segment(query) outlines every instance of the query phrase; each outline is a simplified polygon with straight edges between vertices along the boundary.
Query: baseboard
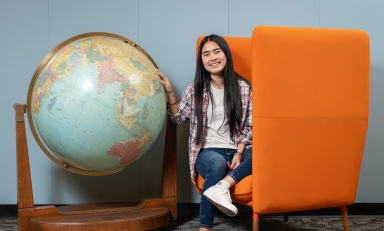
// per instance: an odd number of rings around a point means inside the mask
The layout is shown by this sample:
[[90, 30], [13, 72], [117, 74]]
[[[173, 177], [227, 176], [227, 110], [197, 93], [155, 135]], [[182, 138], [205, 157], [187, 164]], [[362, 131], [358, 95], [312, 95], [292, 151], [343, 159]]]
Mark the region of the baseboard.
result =
[[[374, 215], [384, 215], [384, 203], [356, 203], [347, 207], [348, 211], [348, 215], [367, 215], [365, 216]], [[340, 215], [341, 213], [339, 208], [327, 208], [325, 209], [320, 209], [304, 211], [294, 212], [290, 212], [289, 215], [294, 216], [319, 216]], [[178, 217], [194, 217], [199, 216], [199, 203], [178, 203], [177, 208]], [[17, 216], [17, 205], [13, 204], [8, 204], [6, 205], [0, 205], [0, 217], [12, 217]], [[252, 216], [252, 208], [245, 206], [236, 204], [239, 211], [238, 216]], [[216, 215], [223, 215], [219, 210]], [[268, 214], [271, 215], [281, 215], [279, 214]]]
[[8, 204], [6, 205], [0, 205], [0, 217], [10, 217], [17, 216], [17, 205]]

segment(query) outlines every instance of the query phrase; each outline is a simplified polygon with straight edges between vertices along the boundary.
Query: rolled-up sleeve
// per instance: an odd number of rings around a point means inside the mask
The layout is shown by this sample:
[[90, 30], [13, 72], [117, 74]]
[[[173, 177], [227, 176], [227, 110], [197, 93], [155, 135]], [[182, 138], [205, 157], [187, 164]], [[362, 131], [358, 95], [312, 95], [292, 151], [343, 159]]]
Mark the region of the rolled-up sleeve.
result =
[[176, 124], [183, 124], [188, 122], [188, 121], [191, 117], [192, 108], [191, 101], [192, 103], [191, 94], [191, 89], [193, 88], [193, 84], [189, 84], [187, 88], [183, 93], [177, 107], [177, 113], [175, 114], [171, 114], [168, 110], [168, 114], [172, 122]]

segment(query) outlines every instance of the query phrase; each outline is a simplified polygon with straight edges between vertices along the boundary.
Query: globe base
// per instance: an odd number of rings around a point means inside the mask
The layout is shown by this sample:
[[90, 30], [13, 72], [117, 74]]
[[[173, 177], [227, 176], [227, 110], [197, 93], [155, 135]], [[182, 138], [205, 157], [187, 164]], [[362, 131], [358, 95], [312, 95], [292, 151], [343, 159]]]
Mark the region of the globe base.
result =
[[[29, 224], [30, 230], [56, 230], [54, 231], [63, 230], [104, 230], [151, 230], [166, 226], [168, 223], [169, 210], [165, 207], [155, 208], [149, 208], [139, 209], [135, 207], [131, 207], [114, 208], [113, 207], [106, 209], [100, 209], [94, 208], [91, 210], [84, 210], [76, 211], [81, 214], [63, 214], [61, 216], [33, 218], [29, 220]], [[61, 207], [58, 207], [59, 212]], [[79, 208], [83, 207], [81, 204]], [[101, 207], [105, 207], [102, 204]]]
[[161, 227], [168, 225], [170, 218], [174, 220], [177, 219], [177, 210], [176, 167], [177, 163], [176, 142], [176, 127], [168, 118], [166, 130], [164, 157], [163, 162], [162, 189], [160, 198], [147, 199], [143, 199], [138, 205], [130, 207], [125, 203], [102, 203], [64, 206], [58, 207], [51, 205], [35, 207], [34, 203], [29, 158], [24, 117], [26, 110], [26, 104], [15, 104], [14, 107], [16, 114], [16, 141], [18, 196], [18, 230], [30, 231], [35, 230], [57, 231], [66, 230], [75, 230], [80, 231], [93, 230], [97, 231], [114, 230], [155, 230]]

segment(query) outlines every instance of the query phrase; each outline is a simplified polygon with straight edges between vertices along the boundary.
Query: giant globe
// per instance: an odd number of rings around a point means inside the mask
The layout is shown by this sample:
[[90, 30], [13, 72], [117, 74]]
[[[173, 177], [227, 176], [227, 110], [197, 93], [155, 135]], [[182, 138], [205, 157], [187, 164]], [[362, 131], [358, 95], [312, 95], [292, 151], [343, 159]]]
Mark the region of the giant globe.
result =
[[90, 175], [102, 175], [113, 173], [124, 169], [144, 155], [151, 147], [159, 136], [166, 117], [166, 96], [162, 85], [156, 72], [156, 65], [148, 54], [139, 46], [130, 40], [116, 34], [97, 32], [75, 36], [65, 41], [52, 50], [42, 61], [35, 72], [29, 87], [28, 98], [28, 119], [33, 135], [44, 152], [56, 163], [68, 170], [79, 174]]

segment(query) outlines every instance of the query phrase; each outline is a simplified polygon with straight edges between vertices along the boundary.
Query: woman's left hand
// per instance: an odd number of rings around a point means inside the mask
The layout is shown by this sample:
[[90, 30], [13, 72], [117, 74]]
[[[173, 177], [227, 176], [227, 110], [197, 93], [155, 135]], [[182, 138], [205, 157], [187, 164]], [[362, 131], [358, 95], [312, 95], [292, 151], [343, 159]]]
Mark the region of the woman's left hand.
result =
[[233, 160], [232, 158], [232, 162], [230, 165], [228, 162], [228, 167], [231, 171], [232, 170], [239, 166], [241, 162], [240, 156], [238, 155], [234, 155]]

